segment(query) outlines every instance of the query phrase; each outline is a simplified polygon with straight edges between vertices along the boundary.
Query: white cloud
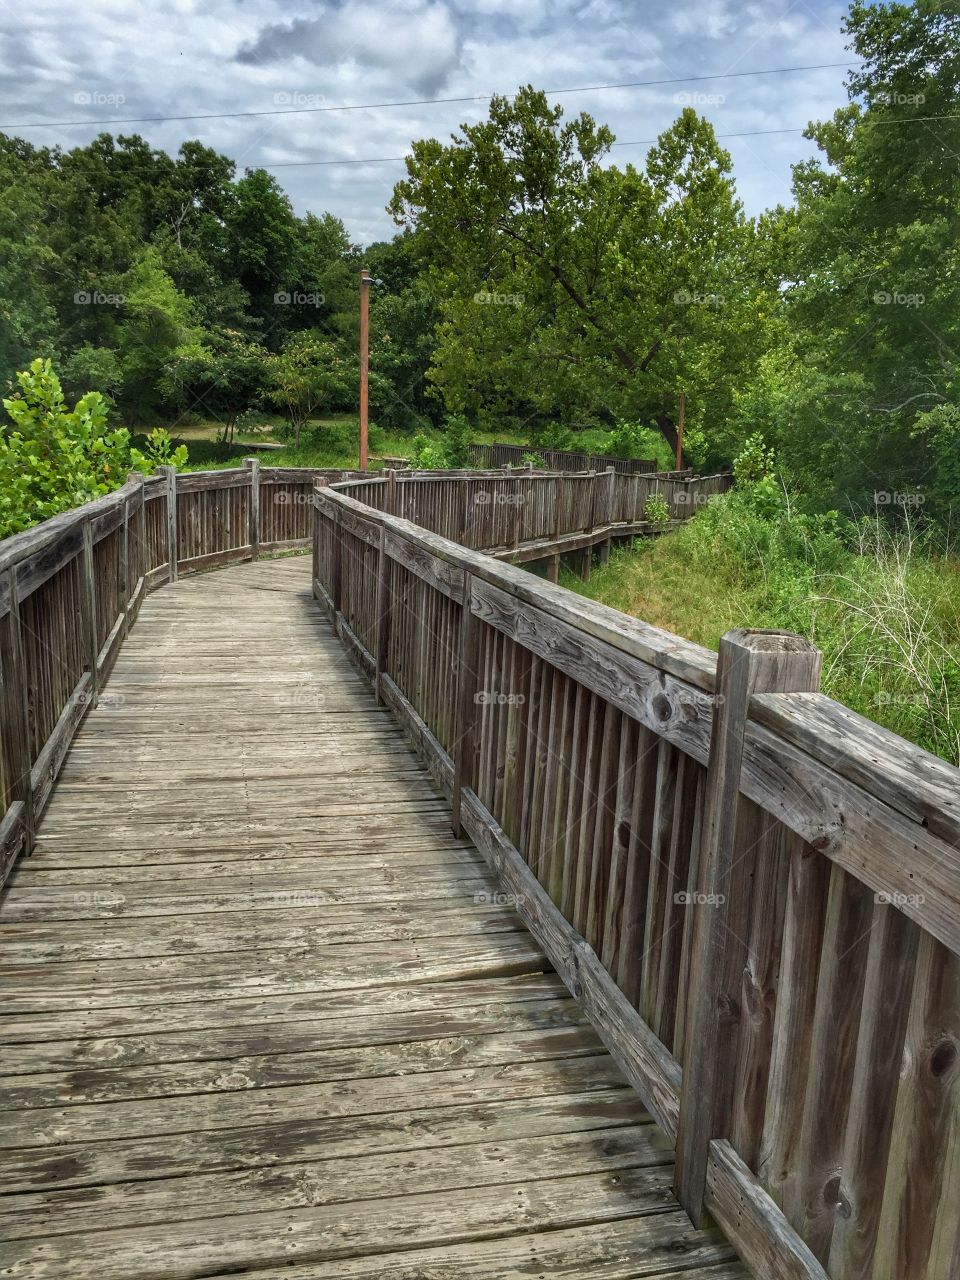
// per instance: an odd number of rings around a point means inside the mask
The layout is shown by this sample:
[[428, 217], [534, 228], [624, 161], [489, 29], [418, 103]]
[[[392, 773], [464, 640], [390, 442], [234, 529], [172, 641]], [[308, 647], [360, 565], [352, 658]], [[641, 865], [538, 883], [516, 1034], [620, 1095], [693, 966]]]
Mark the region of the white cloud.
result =
[[[552, 89], [847, 60], [840, 30], [841, 0], [704, 1], [686, 8], [661, 0], [641, 5], [627, 0], [402, 0], [380, 4], [370, 0], [203, 0], [112, 0], [78, 9], [64, 0], [34, 0], [27, 16], [0, 8], [0, 58], [18, 73], [0, 81], [0, 119], [11, 123], [274, 110], [295, 94], [324, 106], [509, 92], [525, 82]], [[414, 137], [447, 137], [464, 120], [479, 120], [487, 109], [482, 102], [397, 108], [117, 125], [113, 132], [139, 132], [154, 145], [175, 152], [184, 139], [196, 137], [244, 165], [403, 156]], [[845, 100], [841, 70], [570, 94], [558, 99], [569, 114], [586, 110], [626, 141], [655, 138], [678, 114], [677, 93], [689, 88], [720, 100], [700, 105], [720, 133], [799, 127], [828, 115]], [[342, 217], [353, 237], [364, 241], [393, 234], [384, 207], [404, 165], [394, 163], [275, 169], [300, 212], [329, 210]], [[739, 191], [750, 213], [790, 198], [790, 165], [812, 151], [797, 133], [725, 141], [733, 156]], [[69, 146], [87, 142], [104, 126], [21, 130], [31, 142]], [[612, 153], [615, 163], [643, 163], [644, 147], [622, 147]]]

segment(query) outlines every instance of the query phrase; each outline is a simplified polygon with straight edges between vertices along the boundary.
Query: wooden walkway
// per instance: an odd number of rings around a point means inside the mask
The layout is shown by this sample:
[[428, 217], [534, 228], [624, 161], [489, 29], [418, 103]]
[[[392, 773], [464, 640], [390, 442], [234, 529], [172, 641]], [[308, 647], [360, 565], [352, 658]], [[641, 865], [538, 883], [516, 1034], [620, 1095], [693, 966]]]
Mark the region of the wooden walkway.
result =
[[298, 558], [241, 566], [182, 581], [147, 598], [98, 705], [81, 728], [42, 822], [36, 852], [16, 870], [0, 908], [3, 978], [3, 1276], [120, 1279], [244, 1274], [260, 1278], [455, 1280], [488, 1277], [742, 1279], [746, 1274], [717, 1235], [693, 1230], [671, 1194], [672, 1154], [470, 846], [451, 837], [448, 810], [392, 720], [350, 667], [309, 594], [309, 562]]

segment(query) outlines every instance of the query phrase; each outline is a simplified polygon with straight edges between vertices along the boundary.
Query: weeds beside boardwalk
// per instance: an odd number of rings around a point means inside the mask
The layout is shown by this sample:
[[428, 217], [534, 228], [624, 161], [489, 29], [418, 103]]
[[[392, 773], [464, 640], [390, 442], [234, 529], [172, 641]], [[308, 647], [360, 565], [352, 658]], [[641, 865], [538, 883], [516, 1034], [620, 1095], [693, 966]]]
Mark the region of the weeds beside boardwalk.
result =
[[615, 552], [587, 583], [568, 573], [563, 584], [585, 595], [714, 649], [725, 631], [736, 626], [789, 629], [810, 638], [825, 653], [822, 689], [835, 699], [952, 762], [960, 761], [960, 559], [941, 550], [905, 520], [896, 532], [876, 516], [851, 522], [833, 514], [813, 517], [796, 513], [773, 489], [757, 486], [716, 499], [678, 532]]

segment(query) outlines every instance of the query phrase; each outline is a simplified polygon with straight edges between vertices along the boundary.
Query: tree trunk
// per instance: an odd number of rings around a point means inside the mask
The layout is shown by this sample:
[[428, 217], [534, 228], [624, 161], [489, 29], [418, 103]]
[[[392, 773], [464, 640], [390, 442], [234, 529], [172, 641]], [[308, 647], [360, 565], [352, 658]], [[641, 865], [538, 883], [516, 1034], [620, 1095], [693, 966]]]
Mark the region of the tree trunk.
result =
[[655, 424], [675, 457], [676, 456], [678, 441], [678, 435], [676, 426], [669, 414], [662, 412], [655, 417]]

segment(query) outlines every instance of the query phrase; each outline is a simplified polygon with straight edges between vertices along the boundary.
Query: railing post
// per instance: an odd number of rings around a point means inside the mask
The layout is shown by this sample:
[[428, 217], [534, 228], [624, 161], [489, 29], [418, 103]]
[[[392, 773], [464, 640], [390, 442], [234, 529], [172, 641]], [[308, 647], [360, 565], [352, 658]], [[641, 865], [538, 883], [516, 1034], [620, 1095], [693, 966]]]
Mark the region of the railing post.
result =
[[590, 489], [589, 520], [586, 532], [591, 533], [596, 523], [596, 514], [597, 496], [599, 491], [598, 484], [598, 475], [596, 471], [590, 471]]
[[460, 639], [458, 659], [458, 691], [453, 744], [454, 774], [451, 802], [453, 832], [459, 838], [463, 833], [461, 817], [462, 792], [465, 787], [473, 788], [476, 782], [474, 775], [475, 747], [474, 737], [479, 647], [479, 627], [472, 609], [472, 576], [468, 572], [464, 576], [464, 592], [461, 611]]
[[375, 675], [374, 686], [376, 701], [382, 705], [383, 701], [381, 689], [382, 676], [387, 666], [390, 635], [391, 611], [390, 584], [390, 561], [386, 549], [386, 528], [381, 524], [379, 532], [378, 579], [377, 596], [377, 638], [375, 660]]
[[702, 1220], [709, 1143], [731, 1137], [738, 1036], [742, 1018], [744, 972], [750, 960], [749, 939], [754, 875], [765, 870], [764, 861], [774, 857], [778, 826], [741, 795], [740, 782], [745, 733], [752, 694], [817, 690], [822, 654], [807, 641], [791, 634], [735, 629], [721, 638], [706, 784], [698, 889], [688, 907], [693, 910], [688, 1007], [684, 1041], [686, 1047], [677, 1144], [676, 1195], [696, 1225]]
[[175, 582], [178, 577], [177, 566], [178, 562], [177, 549], [177, 511], [176, 468], [170, 464], [156, 467], [157, 473], [165, 477], [166, 513], [169, 582]]
[[260, 461], [255, 456], [243, 459], [243, 467], [250, 475], [250, 489], [248, 509], [248, 540], [251, 550], [251, 558], [256, 561], [259, 557], [260, 547]]
[[387, 493], [386, 512], [391, 515], [398, 516], [397, 502], [398, 498], [397, 489], [397, 474], [395, 469], [389, 469], [387, 476]]
[[342, 595], [342, 539], [339, 510], [335, 508], [333, 514], [333, 522], [330, 592], [334, 615], [333, 621], [336, 626], [337, 616], [341, 611]]
[[120, 619], [121, 628], [120, 633], [122, 638], [126, 636], [128, 631], [127, 610], [130, 595], [129, 542], [130, 499], [125, 497], [124, 503], [118, 562], [118, 569], [117, 612]]
[[2, 738], [8, 806], [18, 802], [23, 804], [24, 853], [30, 854], [34, 841], [33, 792], [31, 778], [32, 763], [30, 741], [29, 692], [24, 663], [16, 571], [12, 568], [7, 575], [8, 610], [0, 616], [0, 730]]
[[82, 528], [82, 553], [81, 610], [83, 637], [86, 659], [90, 669], [91, 685], [91, 706], [96, 707], [99, 687], [97, 620], [97, 587], [95, 573], [94, 547], [90, 520], [85, 518]]
[[[607, 487], [605, 502], [604, 522], [608, 527], [612, 525], [614, 520], [616, 477], [616, 469], [612, 466], [608, 466], [605, 471]], [[609, 559], [612, 539], [608, 537], [600, 546], [600, 564], [606, 564]]]
[[607, 489], [605, 507], [605, 524], [612, 524], [614, 520], [616, 477], [617, 473], [615, 468], [611, 466], [607, 468], [605, 473], [606, 477]]

